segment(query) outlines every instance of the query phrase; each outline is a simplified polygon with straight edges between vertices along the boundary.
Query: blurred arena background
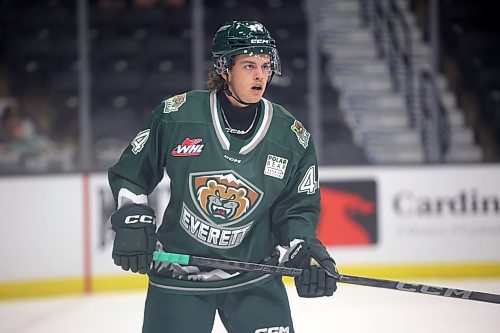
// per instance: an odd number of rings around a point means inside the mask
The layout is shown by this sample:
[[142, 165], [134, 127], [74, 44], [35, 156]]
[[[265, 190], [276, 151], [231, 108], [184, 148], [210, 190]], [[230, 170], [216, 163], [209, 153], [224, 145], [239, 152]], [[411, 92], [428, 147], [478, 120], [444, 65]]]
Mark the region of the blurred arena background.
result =
[[3, 151], [0, 162], [1, 174], [71, 172], [84, 170], [103, 171], [113, 163], [148, 113], [165, 98], [190, 89], [203, 89], [207, 71], [211, 69], [210, 44], [216, 29], [226, 21], [233, 19], [255, 19], [263, 22], [274, 33], [283, 62], [283, 76], [276, 78], [266, 94], [268, 98], [282, 104], [303, 121], [313, 134], [324, 165], [358, 165], [498, 162], [500, 88], [499, 83], [498, 24], [494, 15], [499, 6], [493, 1], [484, 1], [479, 5], [464, 1], [397, 0], [389, 1], [354, 0], [328, 0], [306, 1], [261, 0], [252, 2], [233, 0], [191, 1], [184, 0], [16, 1], [3, 0], [1, 4], [1, 81], [2, 115], [6, 107], [22, 115], [32, 144], [8, 145], [14, 140], [4, 124], [2, 132]]
[[[0, 250], [3, 256], [0, 278], [0, 316], [13, 319], [20, 309], [18, 299], [67, 295], [98, 295], [103, 291], [144, 290], [147, 282], [143, 277], [121, 271], [113, 265], [110, 255], [113, 235], [105, 224], [114, 207], [105, 173], [140, 129], [147, 115], [166, 98], [191, 89], [203, 89], [211, 65], [210, 44], [216, 29], [230, 19], [260, 20], [276, 39], [284, 75], [274, 78], [264, 97], [284, 106], [300, 120], [313, 135], [319, 158], [323, 208], [318, 233], [344, 273], [395, 279], [453, 281], [458, 278], [484, 282], [488, 292], [500, 293], [500, 41], [499, 6], [498, 1], [434, 0], [117, 0], [0, 0], [0, 227]], [[164, 180], [150, 199], [160, 216], [169, 198], [168, 179]], [[500, 323], [493, 321], [491, 304], [483, 313], [483, 332]], [[450, 310], [448, 302], [436, 304], [432, 296], [420, 295], [419, 301]], [[15, 332], [16, 320], [4, 326], [5, 332]], [[398, 310], [398, 301], [387, 300], [389, 309]], [[358, 311], [354, 302], [345, 299], [351, 311]], [[430, 316], [423, 304], [415, 311]], [[411, 331], [394, 327], [383, 332]], [[323, 304], [340, 311], [340, 304]], [[459, 311], [467, 312], [467, 305], [460, 305]], [[366, 327], [350, 326], [364, 332]], [[352, 298], [363, 303], [358, 294]], [[403, 318], [412, 319], [409, 311]]]

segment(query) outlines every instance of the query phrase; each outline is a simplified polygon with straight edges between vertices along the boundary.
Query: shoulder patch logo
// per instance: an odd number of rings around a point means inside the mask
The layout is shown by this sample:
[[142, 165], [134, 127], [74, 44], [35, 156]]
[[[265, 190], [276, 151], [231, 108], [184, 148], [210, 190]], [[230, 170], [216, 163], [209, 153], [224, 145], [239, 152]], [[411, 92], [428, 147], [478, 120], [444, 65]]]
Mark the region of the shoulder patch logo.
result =
[[138, 133], [131, 143], [132, 148], [132, 152], [136, 155], [143, 149], [149, 137], [150, 133], [150, 129], [148, 129], [142, 131]]
[[176, 95], [164, 101], [165, 104], [163, 113], [167, 113], [174, 112], [178, 111], [180, 107], [186, 100], [186, 92], [182, 94]]
[[295, 120], [293, 125], [291, 126], [291, 130], [295, 133], [300, 144], [305, 148], [307, 148], [310, 137], [310, 134], [299, 121]]
[[288, 159], [269, 154], [267, 158], [265, 170], [264, 168], [264, 174], [273, 177], [280, 179], [283, 179], [284, 177], [288, 161]]
[[191, 156], [196, 156], [200, 155], [203, 149], [204, 145], [205, 144], [199, 144], [204, 140], [200, 138], [195, 139], [191, 139], [187, 136], [182, 143], [177, 146], [172, 150], [171, 155], [176, 157]]

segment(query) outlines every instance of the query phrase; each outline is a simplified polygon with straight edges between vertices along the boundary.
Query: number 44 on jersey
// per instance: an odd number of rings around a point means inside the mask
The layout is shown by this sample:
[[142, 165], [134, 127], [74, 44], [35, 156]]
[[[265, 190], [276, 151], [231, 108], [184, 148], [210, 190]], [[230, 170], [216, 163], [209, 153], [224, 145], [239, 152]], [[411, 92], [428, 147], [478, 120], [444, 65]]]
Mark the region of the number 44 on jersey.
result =
[[314, 165], [310, 167], [309, 167], [298, 187], [298, 193], [314, 194], [318, 188], [318, 182], [316, 176], [316, 166]]

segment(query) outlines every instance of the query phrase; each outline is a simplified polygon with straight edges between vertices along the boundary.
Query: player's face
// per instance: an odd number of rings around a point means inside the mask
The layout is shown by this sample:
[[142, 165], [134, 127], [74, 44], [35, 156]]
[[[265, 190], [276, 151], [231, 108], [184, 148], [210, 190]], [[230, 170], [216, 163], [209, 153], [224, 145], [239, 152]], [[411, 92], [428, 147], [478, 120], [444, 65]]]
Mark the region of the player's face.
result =
[[[241, 100], [247, 103], [257, 103], [261, 98], [264, 93], [269, 76], [271, 72], [270, 61], [270, 55], [237, 55], [233, 61], [233, 66], [228, 74], [228, 85], [231, 92]], [[229, 98], [233, 105], [240, 106], [245, 106], [237, 101], [233, 98]]]

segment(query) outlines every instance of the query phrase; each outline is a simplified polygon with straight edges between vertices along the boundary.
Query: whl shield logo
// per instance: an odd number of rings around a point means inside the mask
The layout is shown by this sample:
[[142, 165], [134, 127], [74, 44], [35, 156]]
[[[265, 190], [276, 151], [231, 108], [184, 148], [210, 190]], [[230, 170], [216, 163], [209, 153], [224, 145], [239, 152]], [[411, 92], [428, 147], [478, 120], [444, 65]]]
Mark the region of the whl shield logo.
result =
[[204, 147], [204, 144], [199, 144], [204, 140], [200, 138], [194, 139], [190, 139], [188, 136], [182, 143], [177, 146], [172, 150], [171, 155], [175, 157], [196, 156], [200, 155]]

